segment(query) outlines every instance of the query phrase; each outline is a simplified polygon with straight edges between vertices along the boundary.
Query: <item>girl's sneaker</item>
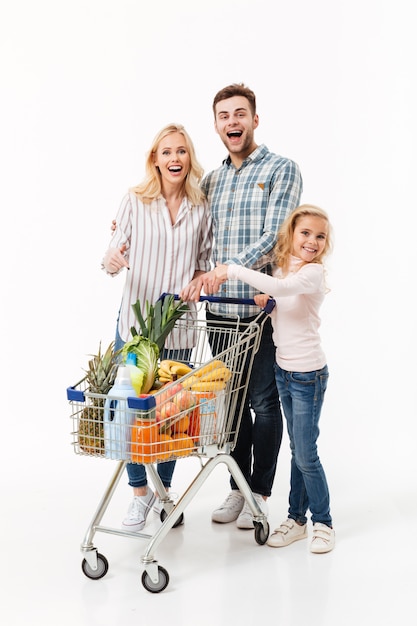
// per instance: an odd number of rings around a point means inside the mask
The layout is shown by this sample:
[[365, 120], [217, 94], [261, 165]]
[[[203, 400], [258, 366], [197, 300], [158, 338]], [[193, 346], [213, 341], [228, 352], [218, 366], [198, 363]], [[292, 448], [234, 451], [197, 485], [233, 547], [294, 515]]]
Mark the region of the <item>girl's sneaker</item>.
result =
[[334, 549], [335, 543], [335, 531], [330, 527], [322, 523], [315, 523], [313, 526], [313, 535], [310, 547], [310, 551], [313, 553], [326, 553]]
[[277, 528], [273, 532], [267, 540], [267, 545], [274, 547], [283, 547], [289, 545], [295, 541], [307, 538], [307, 524], [301, 525], [297, 524], [294, 519], [287, 519]]

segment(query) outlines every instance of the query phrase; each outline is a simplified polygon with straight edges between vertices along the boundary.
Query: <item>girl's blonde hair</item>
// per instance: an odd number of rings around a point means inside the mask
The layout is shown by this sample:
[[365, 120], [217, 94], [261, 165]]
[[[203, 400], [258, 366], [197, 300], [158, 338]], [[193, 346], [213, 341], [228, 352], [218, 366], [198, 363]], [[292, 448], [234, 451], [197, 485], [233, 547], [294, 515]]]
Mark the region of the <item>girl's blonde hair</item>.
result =
[[204, 196], [200, 188], [200, 184], [204, 171], [197, 159], [193, 143], [185, 128], [179, 124], [171, 123], [160, 130], [154, 138], [152, 145], [147, 154], [145, 164], [145, 179], [130, 190], [137, 195], [143, 203], [148, 204], [160, 196], [162, 192], [161, 175], [159, 169], [154, 162], [154, 156], [161, 141], [170, 134], [178, 132], [183, 135], [185, 145], [190, 157], [190, 169], [184, 181], [184, 194], [193, 205], [201, 204], [204, 200]]
[[330, 253], [332, 246], [332, 238], [331, 227], [327, 213], [322, 209], [316, 206], [308, 204], [304, 204], [296, 208], [286, 219], [281, 226], [278, 235], [278, 240], [274, 250], [274, 254], [276, 265], [281, 268], [284, 275], [288, 272], [293, 245], [293, 238], [296, 225], [300, 218], [308, 216], [314, 216], [324, 219], [328, 225], [328, 230], [323, 251], [311, 262], [318, 263], [322, 263], [325, 256]]

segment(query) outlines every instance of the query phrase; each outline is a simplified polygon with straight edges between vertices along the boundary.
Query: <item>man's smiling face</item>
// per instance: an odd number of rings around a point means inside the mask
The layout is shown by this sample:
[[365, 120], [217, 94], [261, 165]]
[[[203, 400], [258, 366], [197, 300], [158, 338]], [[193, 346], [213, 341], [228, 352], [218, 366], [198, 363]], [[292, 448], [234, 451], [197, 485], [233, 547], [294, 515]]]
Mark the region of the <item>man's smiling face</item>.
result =
[[248, 100], [243, 96], [234, 96], [216, 103], [215, 129], [233, 159], [234, 155], [242, 161], [257, 147], [254, 141], [254, 131], [257, 127], [259, 122], [257, 114], [253, 115]]

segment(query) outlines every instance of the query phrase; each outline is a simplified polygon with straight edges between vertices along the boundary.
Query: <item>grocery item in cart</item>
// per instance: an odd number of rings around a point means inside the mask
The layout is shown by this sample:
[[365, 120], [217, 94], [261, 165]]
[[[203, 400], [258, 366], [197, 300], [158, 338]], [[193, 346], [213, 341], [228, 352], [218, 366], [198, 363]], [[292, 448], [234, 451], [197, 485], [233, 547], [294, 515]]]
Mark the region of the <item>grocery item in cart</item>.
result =
[[106, 458], [117, 460], [130, 460], [130, 449], [131, 429], [132, 425], [135, 421], [135, 415], [136, 411], [128, 407], [127, 397], [138, 397], [132, 385], [129, 367], [124, 365], [119, 365], [115, 383], [108, 394], [104, 406], [104, 440], [105, 454]]
[[117, 372], [117, 367], [116, 356], [114, 352], [114, 342], [112, 341], [105, 351], [102, 351], [100, 342], [97, 354], [91, 355], [92, 358], [88, 361], [88, 369], [85, 370], [86, 375], [82, 382], [85, 382], [87, 391], [91, 394], [83, 408], [80, 414], [78, 429], [78, 441], [80, 448], [83, 452], [97, 456], [104, 454], [103, 411], [105, 396], [114, 384]]
[[198, 438], [199, 416], [194, 410], [198, 408], [196, 396], [183, 388], [181, 384], [172, 383], [164, 386], [154, 394], [155, 409], [149, 413], [144, 412], [137, 415], [132, 431], [131, 462], [147, 464], [190, 455], [194, 451], [196, 444], [195, 438]]

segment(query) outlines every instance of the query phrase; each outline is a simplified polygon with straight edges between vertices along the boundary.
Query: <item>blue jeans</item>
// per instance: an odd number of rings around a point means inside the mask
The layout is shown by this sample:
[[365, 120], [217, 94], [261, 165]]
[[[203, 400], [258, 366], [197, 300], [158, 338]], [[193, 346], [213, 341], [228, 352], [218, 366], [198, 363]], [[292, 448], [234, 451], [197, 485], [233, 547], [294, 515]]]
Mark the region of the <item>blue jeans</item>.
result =
[[[127, 463], [126, 468], [129, 480], [128, 483], [131, 487], [137, 488], [147, 486], [147, 476], [144, 464]], [[166, 489], [170, 489], [173, 473], [175, 468], [176, 460], [159, 463], [157, 465], [157, 471], [162, 482]], [[163, 350], [162, 359], [170, 359], [175, 360], [188, 361], [191, 355], [191, 350]], [[115, 352], [123, 347], [124, 342], [116, 329], [116, 336], [114, 350]]]
[[[243, 407], [240, 427], [235, 447], [231, 454], [236, 461], [252, 491], [261, 495], [270, 497], [276, 472], [277, 460], [282, 438], [283, 425], [278, 393], [274, 375], [275, 353], [275, 347], [272, 338], [272, 328], [270, 318], [266, 318], [262, 331], [259, 349], [255, 356], [251, 373], [247, 381], [247, 394]], [[206, 314], [208, 326], [216, 326], [216, 321], [223, 324], [229, 322], [231, 327], [236, 327], [236, 322], [230, 322], [230, 318], [216, 316], [207, 310]], [[232, 475], [230, 481], [231, 489], [239, 489]], [[246, 324], [255, 318], [241, 319], [241, 324]], [[215, 339], [209, 339], [215, 354]], [[240, 410], [241, 402], [238, 401], [236, 411]]]
[[330, 501], [327, 480], [318, 455], [317, 444], [319, 433], [319, 419], [329, 376], [327, 365], [320, 370], [302, 373], [285, 371], [275, 364], [275, 375], [284, 414], [286, 419], [291, 451], [291, 473], [288, 517], [303, 524], [307, 522], [306, 513], [309, 508], [313, 524], [318, 522], [331, 526], [332, 520], [330, 513]]

